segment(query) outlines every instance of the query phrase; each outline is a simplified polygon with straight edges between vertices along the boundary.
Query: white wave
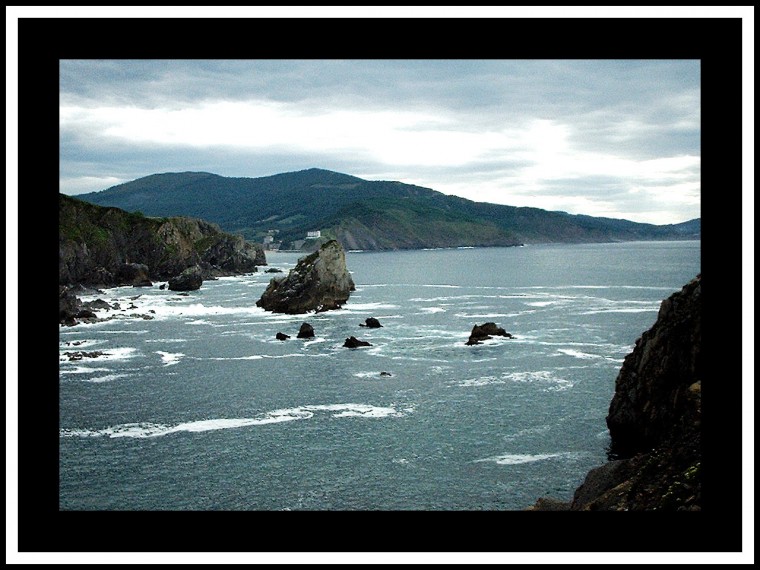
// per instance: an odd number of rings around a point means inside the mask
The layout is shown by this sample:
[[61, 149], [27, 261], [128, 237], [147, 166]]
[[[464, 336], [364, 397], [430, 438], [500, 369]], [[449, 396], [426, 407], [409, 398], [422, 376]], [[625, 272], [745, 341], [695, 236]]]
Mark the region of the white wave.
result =
[[421, 313], [431, 314], [445, 312], [446, 310], [445, 308], [441, 307], [424, 307], [426, 308], [421, 308], [419, 309]]
[[503, 375], [505, 379], [513, 382], [524, 383], [538, 383], [554, 385], [553, 390], [564, 390], [572, 387], [574, 383], [565, 379], [556, 377], [552, 371], [543, 370], [543, 371], [510, 372]]
[[[517, 316], [515, 314], [497, 313], [457, 313], [453, 316], [460, 318], [475, 319], [502, 318]], [[520, 313], [523, 314], [528, 313], [529, 311], [527, 311], [524, 313]], [[531, 313], [536, 311], [530, 311]]]
[[575, 289], [622, 289], [645, 290], [664, 290], [671, 291], [675, 289], [668, 287], [646, 286], [618, 285], [560, 285], [558, 286], [524, 286], [514, 287], [515, 289], [542, 290], [552, 290]]
[[375, 378], [380, 377], [380, 371], [374, 371], [370, 372], [358, 372], [353, 374], [354, 377], [361, 378]]
[[131, 374], [117, 373], [110, 374], [103, 376], [95, 377], [87, 379], [83, 379], [84, 382], [97, 383], [101, 383], [108, 382], [124, 377], [131, 376]]
[[350, 301], [344, 305], [341, 310], [341, 314], [362, 311], [373, 311], [383, 309], [399, 309], [398, 305], [380, 302], [360, 303], [351, 303]]
[[504, 384], [507, 382], [505, 379], [492, 376], [485, 376], [483, 377], [475, 378], [462, 381], [455, 384], [463, 387], [476, 387], [489, 385], [494, 384]]
[[[124, 360], [134, 358], [139, 352], [136, 348], [130, 347], [116, 347], [104, 349], [101, 354], [95, 357], [84, 357], [83, 360], [86, 359], [89, 361], [105, 361]], [[69, 362], [69, 357], [62, 351], [59, 356], [59, 361], [62, 363]], [[68, 350], [65, 352], [78, 352], [75, 350]], [[75, 362], [81, 362], [79, 359]]]
[[180, 338], [176, 339], [147, 339], [143, 342], [150, 343], [183, 343], [188, 342], [188, 339], [185, 339]]
[[568, 356], [570, 356], [581, 359], [591, 359], [602, 358], [602, 356], [594, 354], [587, 353], [571, 349], [558, 349], [558, 352]]
[[527, 435], [542, 435], [546, 433], [551, 429], [551, 425], [544, 425], [536, 427], [525, 428], [513, 434], [508, 435], [504, 437], [504, 441], [508, 442], [513, 441]]
[[565, 379], [556, 377], [552, 371], [529, 371], [525, 372], [509, 372], [505, 373], [500, 376], [489, 375], [451, 382], [451, 385], [462, 387], [477, 387], [506, 384], [511, 382], [518, 383], [535, 384], [540, 387], [543, 391], [563, 391], [572, 388], [574, 384], [573, 382]]
[[263, 309], [254, 305], [234, 307], [217, 305], [204, 305], [200, 303], [192, 303], [179, 305], [173, 304], [159, 305], [154, 308], [156, 317], [174, 317], [178, 316], [189, 317], [197, 317], [221, 315], [262, 315], [266, 313]]
[[[130, 330], [119, 329], [115, 330], [99, 330], [98, 332], [101, 334], [146, 334], [150, 331], [146, 330]], [[88, 324], [87, 327], [93, 327], [99, 325], [110, 325], [115, 321], [103, 321], [103, 322]]]
[[525, 303], [526, 305], [531, 306], [540, 307], [544, 307], [556, 304], [559, 302], [557, 301], [537, 301], [533, 302], [529, 302]]
[[560, 453], [553, 453], [551, 454], [508, 454], [476, 460], [474, 461], [475, 463], [484, 462], [493, 462], [500, 465], [515, 465], [528, 463], [561, 457], [566, 454]]
[[170, 366], [178, 363], [181, 357], [186, 355], [183, 353], [171, 353], [163, 351], [156, 351], [156, 354], [159, 354], [165, 366]]
[[658, 312], [659, 308], [657, 307], [651, 307], [649, 308], [611, 308], [597, 309], [585, 311], [574, 313], [576, 315], [591, 315], [595, 314], [618, 313], [635, 313]]
[[121, 437], [142, 438], [155, 437], [182, 432], [196, 433], [278, 423], [313, 418], [315, 412], [333, 412], [330, 417], [337, 418], [353, 417], [374, 418], [401, 417], [411, 410], [399, 411], [392, 407], [385, 407], [362, 404], [346, 403], [348, 404], [309, 405], [292, 408], [275, 410], [256, 418], [220, 418], [185, 422], [172, 426], [147, 422], [122, 424], [98, 430], [76, 429], [60, 429], [60, 437], [105, 437], [116, 438]]
[[61, 370], [61, 374], [88, 374], [96, 372], [108, 372], [112, 370], [110, 368], [96, 367], [91, 367], [81, 366], [81, 361], [76, 361], [78, 365], [74, 365]]

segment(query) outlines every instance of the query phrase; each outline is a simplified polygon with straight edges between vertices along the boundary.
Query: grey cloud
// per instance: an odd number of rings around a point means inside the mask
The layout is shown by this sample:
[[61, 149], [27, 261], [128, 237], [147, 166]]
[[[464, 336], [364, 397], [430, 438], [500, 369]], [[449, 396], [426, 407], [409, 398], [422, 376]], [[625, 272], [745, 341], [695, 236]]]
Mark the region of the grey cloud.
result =
[[[263, 100], [289, 104], [289, 109], [304, 116], [335, 110], [375, 110], [417, 112], [438, 122], [427, 127], [472, 133], [517, 133], [539, 119], [565, 126], [571, 152], [587, 152], [635, 161], [686, 155], [699, 156], [700, 68], [697, 60], [196, 60], [63, 60], [60, 64], [60, 97], [63, 105], [91, 107], [113, 105], [172, 110], [208, 100], [246, 101]], [[72, 180], [83, 176], [131, 179], [161, 171], [204, 170], [227, 176], [261, 176], [316, 166], [371, 178], [429, 181], [421, 184], [436, 189], [439, 184], [459, 184], [516, 181], [529, 163], [501, 150], [491, 150], [467, 166], [419, 167], [380, 163], [364, 151], [346, 148], [339, 153], [307, 152], [283, 145], [258, 151], [218, 147], [198, 148], [118, 141], [104, 137], [96, 125], [63, 127], [61, 134], [61, 177]], [[579, 195], [627, 201], [626, 187], [631, 181], [594, 177], [583, 180], [552, 181], [543, 186], [549, 195], [558, 197], [569, 188]], [[647, 206], [632, 201], [625, 206], [632, 211]]]

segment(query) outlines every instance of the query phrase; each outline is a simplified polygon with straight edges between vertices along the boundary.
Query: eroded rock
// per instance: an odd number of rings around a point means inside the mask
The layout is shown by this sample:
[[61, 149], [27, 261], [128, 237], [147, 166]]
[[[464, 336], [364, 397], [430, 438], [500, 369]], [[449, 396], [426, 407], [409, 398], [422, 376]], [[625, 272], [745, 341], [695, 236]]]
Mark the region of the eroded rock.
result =
[[318, 312], [339, 309], [348, 299], [355, 286], [350, 274], [347, 269], [344, 250], [336, 240], [331, 240], [323, 245], [319, 250], [299, 260], [296, 266], [283, 278], [273, 278], [256, 305], [268, 311], [292, 314], [306, 313], [312, 311]]

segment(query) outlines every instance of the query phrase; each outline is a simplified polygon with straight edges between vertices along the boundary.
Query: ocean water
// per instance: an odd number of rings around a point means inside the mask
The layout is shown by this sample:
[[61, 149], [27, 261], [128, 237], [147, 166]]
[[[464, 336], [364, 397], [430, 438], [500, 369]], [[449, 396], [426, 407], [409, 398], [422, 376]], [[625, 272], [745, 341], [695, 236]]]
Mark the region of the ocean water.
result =
[[[118, 302], [123, 309], [99, 312], [113, 320], [60, 328], [60, 510], [521, 510], [545, 495], [568, 500], [590, 469], [605, 462], [609, 438], [605, 420], [619, 368], [638, 337], [655, 322], [660, 303], [700, 272], [700, 242], [690, 241], [346, 253], [347, 263], [357, 287], [343, 309], [320, 314], [286, 315], [268, 313], [254, 306], [272, 275], [264, 272], [204, 282], [202, 289], [183, 295], [157, 288], [115, 288], [82, 299]], [[492, 320], [516, 338], [497, 338], [475, 346], [465, 346], [473, 325]], [[287, 270], [295, 266], [299, 254], [268, 251], [269, 266]], [[295, 338], [303, 321], [315, 327], [315, 339]], [[352, 350], [341, 346], [350, 335], [373, 345]], [[67, 351], [103, 352], [101, 356], [70, 360]], [[358, 325], [375, 316], [384, 327], [372, 330]], [[277, 331], [292, 336], [286, 341], [275, 340]]]

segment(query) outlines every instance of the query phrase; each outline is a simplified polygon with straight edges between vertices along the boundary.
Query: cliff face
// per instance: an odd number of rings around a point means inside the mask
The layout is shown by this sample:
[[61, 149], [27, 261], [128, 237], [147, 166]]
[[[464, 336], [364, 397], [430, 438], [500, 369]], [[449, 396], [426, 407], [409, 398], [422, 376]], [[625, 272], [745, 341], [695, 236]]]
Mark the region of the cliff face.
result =
[[530, 510], [701, 510], [701, 275], [697, 277], [663, 302], [655, 324], [638, 339], [632, 353], [627, 356], [619, 373], [607, 420], [611, 438], [611, 453], [616, 459], [589, 472], [584, 482], [576, 491], [571, 504], [551, 499], [540, 499]]
[[700, 420], [701, 364], [701, 280], [699, 276], [663, 302], [655, 325], [637, 340], [634, 351], [626, 357], [617, 379], [615, 393], [610, 406], [607, 421], [612, 441], [611, 451], [616, 455], [629, 456], [661, 445], [698, 426]]
[[265, 253], [260, 246], [248, 243], [241, 237], [224, 233], [216, 226], [202, 220], [187, 218], [150, 218], [118, 209], [97, 206], [59, 193], [59, 284], [104, 287], [132, 284], [149, 284], [149, 280], [166, 280], [179, 274], [188, 267], [199, 265], [205, 278], [257, 271], [255, 266], [266, 265]]
[[297, 264], [284, 279], [273, 278], [256, 305], [273, 312], [296, 314], [312, 311], [326, 311], [340, 308], [348, 299], [355, 286], [350, 274], [347, 269], [344, 250], [336, 240], [331, 240], [323, 245], [319, 250], [299, 260]]

